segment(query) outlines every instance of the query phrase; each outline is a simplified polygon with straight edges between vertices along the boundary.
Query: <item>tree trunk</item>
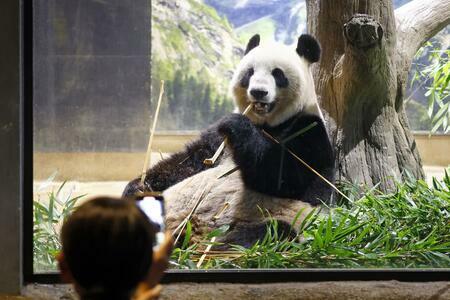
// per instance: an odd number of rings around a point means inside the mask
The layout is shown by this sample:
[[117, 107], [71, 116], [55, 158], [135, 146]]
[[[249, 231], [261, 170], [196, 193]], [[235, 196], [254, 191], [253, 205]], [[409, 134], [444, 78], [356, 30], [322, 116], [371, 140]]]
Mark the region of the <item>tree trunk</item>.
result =
[[[320, 63], [314, 70], [317, 94], [326, 119], [331, 139], [335, 146], [336, 154], [337, 178], [371, 186], [380, 183], [381, 190], [388, 190], [393, 187], [393, 178], [401, 178], [403, 171], [407, 170], [418, 178], [422, 178], [424, 174], [416, 143], [410, 131], [403, 104], [407, 75], [415, 52], [425, 41], [450, 22], [450, 8], [446, 0], [415, 0], [408, 4], [409, 9], [402, 8], [397, 17], [394, 11], [392, 0], [309, 0], [307, 3], [309, 32], [318, 38], [322, 45], [323, 51]], [[426, 19], [434, 19], [433, 22], [419, 19], [420, 13], [426, 13]], [[411, 20], [416, 20], [414, 25]]]

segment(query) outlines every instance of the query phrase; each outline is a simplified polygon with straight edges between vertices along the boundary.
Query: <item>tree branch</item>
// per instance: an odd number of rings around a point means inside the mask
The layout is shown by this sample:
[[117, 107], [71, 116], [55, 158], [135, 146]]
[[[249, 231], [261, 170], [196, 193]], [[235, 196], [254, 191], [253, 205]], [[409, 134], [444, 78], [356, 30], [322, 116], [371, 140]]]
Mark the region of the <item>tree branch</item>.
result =
[[450, 24], [450, 6], [448, 0], [415, 0], [395, 10], [397, 25], [397, 34], [398, 48], [405, 59], [412, 60], [417, 51], [423, 44], [446, 26]]

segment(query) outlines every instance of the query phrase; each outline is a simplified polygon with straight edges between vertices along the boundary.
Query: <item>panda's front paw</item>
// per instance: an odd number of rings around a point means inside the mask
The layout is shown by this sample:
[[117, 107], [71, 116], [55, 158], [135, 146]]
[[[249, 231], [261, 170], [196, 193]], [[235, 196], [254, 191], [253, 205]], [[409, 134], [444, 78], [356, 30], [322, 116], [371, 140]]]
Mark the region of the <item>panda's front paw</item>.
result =
[[245, 116], [238, 114], [233, 113], [223, 118], [219, 121], [218, 128], [219, 133], [228, 139], [228, 144], [234, 145], [237, 143], [248, 142], [251, 137], [253, 133], [256, 129], [249, 119]]
[[145, 189], [145, 188], [141, 183], [141, 182], [140, 178], [136, 178], [128, 183], [124, 190], [122, 194], [122, 197], [129, 198], [137, 197], [143, 193]]

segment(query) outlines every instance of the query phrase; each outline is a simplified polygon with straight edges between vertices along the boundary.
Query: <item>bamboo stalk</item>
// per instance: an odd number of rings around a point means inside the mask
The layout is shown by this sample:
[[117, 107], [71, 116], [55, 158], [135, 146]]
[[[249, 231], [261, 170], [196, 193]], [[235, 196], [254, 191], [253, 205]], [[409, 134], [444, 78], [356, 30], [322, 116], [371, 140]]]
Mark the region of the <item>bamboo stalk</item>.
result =
[[212, 186], [215, 182], [209, 182], [211, 183], [207, 184], [196, 199], [194, 206], [191, 210], [187, 217], [182, 221], [172, 233], [174, 237], [179, 229], [179, 232], [175, 240], [174, 244], [176, 245], [185, 227], [192, 216], [200, 205], [201, 203], [204, 199], [204, 195], [211, 190]]
[[[215, 236], [211, 238], [210, 243], [207, 247], [203, 252], [203, 254], [200, 258], [197, 264], [197, 268], [200, 268], [204, 260], [210, 251], [214, 242], [215, 242], [216, 238], [216, 236]], [[213, 215], [213, 220], [217, 220], [224, 212], [229, 206], [231, 204], [228, 202], [226, 202], [218, 213], [214, 216]]]
[[213, 156], [210, 158], [205, 159], [203, 162], [204, 164], [209, 166], [214, 165], [214, 164], [220, 155], [223, 151], [225, 147], [226, 139], [220, 144], [220, 145]]
[[[232, 250], [212, 250], [208, 251], [209, 255], [237, 255], [242, 253], [240, 251]], [[206, 251], [204, 250], [197, 250], [197, 252], [202, 254]]]
[[161, 160], [164, 160], [164, 158], [163, 154], [161, 150], [158, 150], [158, 152], [160, 156]]
[[331, 187], [336, 191], [342, 196], [350, 202], [352, 202], [352, 200], [350, 199], [344, 194], [332, 183], [324, 177], [318, 172], [308, 164], [304, 161], [292, 151], [288, 148], [284, 146], [277, 140], [274, 137], [264, 130], [262, 130], [262, 131], [269, 139], [285, 148], [286, 151], [290, 154], [297, 160], [305, 166]]
[[161, 80], [159, 97], [158, 100], [154, 118], [152, 126], [150, 130], [150, 135], [146, 154], [143, 169], [141, 176], [141, 184], [143, 187], [144, 183], [147, 169], [150, 167], [151, 163], [151, 151], [153, 140], [155, 130], [158, 118], [161, 103], [164, 92], [164, 80]]
[[203, 254], [200, 258], [196, 266], [198, 267], [196, 268], [200, 268], [209, 251], [211, 250], [212, 246], [216, 239], [215, 235], [213, 238], [212, 236], [210, 243], [205, 250]]
[[220, 179], [229, 175], [233, 173], [238, 170], [239, 170], [239, 166], [235, 166], [217, 177], [217, 179]]
[[[311, 124], [295, 133], [288, 137], [284, 139], [281, 143], [282, 144], [286, 143], [300, 135], [301, 135], [317, 125], [318, 123], [316, 122], [311, 123]], [[217, 179], [220, 179], [229, 175], [230, 175], [240, 169], [238, 168], [240, 167], [236, 166], [232, 168], [231, 168], [222, 174], [217, 177]]]
[[228, 202], [226, 202], [218, 213], [214, 216], [213, 215], [213, 220], [216, 220], [220, 218], [220, 217], [229, 206], [231, 204]]
[[[214, 165], [216, 161], [220, 155], [223, 151], [224, 150], [227, 139], [225, 138], [223, 142], [220, 145], [213, 156], [210, 158], [205, 159], [203, 162], [205, 165], [210, 166]], [[253, 105], [254, 104], [249, 104], [242, 114], [242, 115], [246, 116], [251, 109], [252, 109]]]

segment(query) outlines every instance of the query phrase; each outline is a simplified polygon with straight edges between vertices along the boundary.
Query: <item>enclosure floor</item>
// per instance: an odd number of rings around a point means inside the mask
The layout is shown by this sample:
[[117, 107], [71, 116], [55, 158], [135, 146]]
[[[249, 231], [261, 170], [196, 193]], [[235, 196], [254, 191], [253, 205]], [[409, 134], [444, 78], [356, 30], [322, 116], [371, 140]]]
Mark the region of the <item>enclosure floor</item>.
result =
[[[160, 300], [189, 300], [194, 299], [198, 300], [225, 299], [229, 300], [250, 299], [270, 300], [275, 299], [292, 300], [296, 299], [315, 300], [351, 299], [356, 300], [391, 300], [450, 299], [450, 282], [428, 282], [414, 283], [391, 281], [342, 282], [294, 283], [263, 284], [228, 284], [224, 283], [206, 284], [187, 283], [183, 284], [164, 284]], [[22, 299], [45, 300], [77, 299], [74, 294], [73, 289], [66, 285], [38, 285], [27, 285], [22, 293], [28, 298], [4, 298], [0, 296], [0, 300], [17, 300]]]
[[432, 177], [434, 177], [440, 180], [443, 178], [445, 172], [445, 168], [447, 167], [441, 166], [424, 166], [424, 170], [426, 175], [427, 182], [430, 183], [431, 183], [432, 179]]

